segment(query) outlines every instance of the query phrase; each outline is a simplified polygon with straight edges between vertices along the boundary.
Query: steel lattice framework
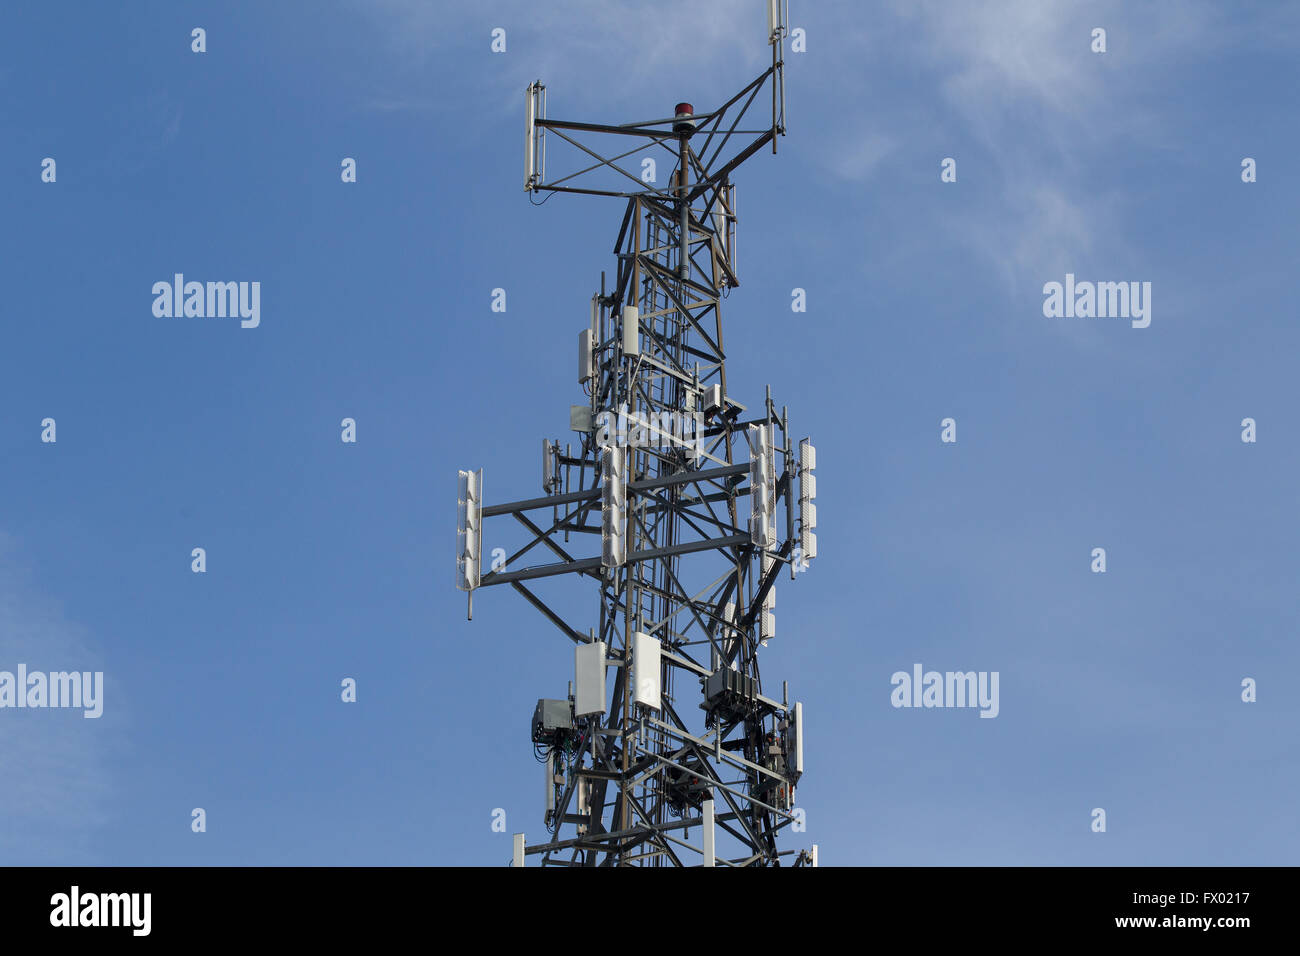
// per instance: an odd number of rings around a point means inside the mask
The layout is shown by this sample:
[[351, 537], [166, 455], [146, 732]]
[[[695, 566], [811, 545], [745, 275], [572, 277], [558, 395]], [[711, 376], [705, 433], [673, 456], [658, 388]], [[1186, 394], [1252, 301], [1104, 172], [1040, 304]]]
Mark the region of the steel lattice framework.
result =
[[[814, 449], [793, 443], [786, 413], [767, 396], [757, 413], [728, 398], [720, 300], [737, 286], [733, 171], [784, 132], [783, 9], [778, 1], [769, 15], [772, 66], [721, 107], [701, 115], [682, 103], [669, 119], [615, 126], [547, 119], [541, 83], [529, 87], [526, 190], [618, 196], [626, 203], [614, 250], [617, 262], [612, 287], [592, 297], [591, 326], [580, 338], [580, 373], [589, 401], [571, 412], [577, 448], [544, 443], [542, 498], [491, 505], [481, 501], [481, 473], [461, 472], [459, 586], [471, 592], [478, 587], [509, 584], [578, 647], [578, 697], [539, 703], [532, 740], [546, 767], [548, 840], [527, 846], [516, 836], [516, 864], [526, 851], [548, 865], [759, 865], [815, 863], [815, 851], [778, 848], [778, 833], [797, 819], [793, 790], [802, 773], [803, 707], [765, 689], [758, 654], [774, 633], [774, 583], [784, 567], [793, 578], [815, 554]], [[597, 626], [575, 628], [535, 592], [533, 581], [562, 575], [586, 577], [600, 590]], [[485, 574], [480, 572], [484, 520], [510, 515], [527, 531], [528, 542]], [[618, 164], [647, 153], [670, 156], [675, 170], [668, 185], [658, 189]], [[548, 140], [582, 156], [589, 166], [546, 180]], [[767, 90], [771, 94], [772, 124], [748, 130], [741, 125]], [[602, 542], [599, 555], [582, 556], [572, 541]], [[594, 685], [582, 675], [584, 653], [600, 677]], [[591, 141], [619, 143], [609, 157]], [[550, 562], [529, 565], [544, 548]]]

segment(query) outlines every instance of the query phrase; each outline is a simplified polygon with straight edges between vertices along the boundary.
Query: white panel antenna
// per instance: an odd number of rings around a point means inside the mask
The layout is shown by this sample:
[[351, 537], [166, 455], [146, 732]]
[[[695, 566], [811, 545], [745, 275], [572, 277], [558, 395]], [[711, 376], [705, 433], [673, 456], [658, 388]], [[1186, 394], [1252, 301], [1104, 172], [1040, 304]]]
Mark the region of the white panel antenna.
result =
[[578, 380], [579, 384], [584, 384], [592, 380], [595, 374], [594, 361], [594, 334], [591, 329], [584, 329], [579, 333]]
[[789, 732], [791, 739], [789, 747], [788, 758], [791, 764], [791, 769], [797, 774], [802, 774], [804, 769], [803, 758], [803, 711], [801, 702], [795, 702], [792, 712]]
[[560, 484], [558, 454], [558, 444], [543, 438], [542, 475], [542, 489], [544, 493], [551, 494], [558, 490]]
[[635, 691], [635, 702], [653, 710], [660, 710], [662, 706], [661, 667], [661, 644], [659, 640], [643, 632], [636, 632], [633, 636], [633, 655], [632, 666]]
[[752, 544], [759, 548], [770, 548], [776, 545], [776, 530], [774, 521], [775, 479], [772, 425], [749, 425], [748, 433], [750, 448], [750, 486], [751, 508], [750, 531]]
[[482, 469], [476, 472], [459, 470], [458, 512], [457, 589], [469, 592], [480, 585], [481, 557]]
[[626, 519], [627, 495], [625, 471], [626, 467], [626, 453], [621, 447], [605, 446], [601, 451], [602, 495], [602, 566], [606, 568], [619, 567], [626, 563]]
[[625, 305], [622, 309], [622, 337], [623, 351], [625, 355], [635, 356], [640, 354], [639, 339], [639, 310], [637, 306], [631, 305]]
[[702, 846], [702, 867], [716, 867], [715, 832], [715, 811], [714, 802], [711, 797], [702, 802], [702, 825], [703, 829]]
[[574, 715], [579, 717], [599, 713], [605, 713], [607, 709], [605, 680], [606, 670], [606, 644], [602, 641], [575, 645], [575, 694]]
[[817, 541], [815, 530], [817, 525], [816, 496], [816, 479], [814, 473], [816, 465], [816, 451], [808, 438], [800, 441], [800, 494], [799, 501], [800, 523], [800, 546], [805, 560], [813, 560], [817, 555]]
[[537, 80], [527, 88], [526, 97], [525, 190], [530, 191], [536, 188], [545, 179], [545, 130], [536, 121], [546, 119], [546, 88]]
[[[775, 606], [775, 583], [769, 589], [764, 599], [759, 618], [759, 633], [761, 646], [767, 646], [769, 640], [775, 636], [775, 620], [773, 611]], [[760, 580], [765, 579], [776, 559], [769, 552], [763, 552], [760, 560], [761, 576]]]

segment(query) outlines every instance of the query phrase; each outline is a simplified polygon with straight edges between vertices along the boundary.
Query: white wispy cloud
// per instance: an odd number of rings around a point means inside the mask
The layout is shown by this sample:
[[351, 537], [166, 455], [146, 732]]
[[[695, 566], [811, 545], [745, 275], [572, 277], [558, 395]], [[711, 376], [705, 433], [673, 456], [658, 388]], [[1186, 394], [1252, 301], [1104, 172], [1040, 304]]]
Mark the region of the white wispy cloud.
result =
[[[115, 727], [121, 725], [107, 710], [119, 708], [108, 689], [105, 717], [85, 720], [81, 709], [0, 709], [0, 862], [31, 865], [95, 863], [94, 834], [108, 819], [105, 803], [114, 791], [112, 776], [112, 751], [118, 744]], [[45, 598], [17, 558], [17, 543], [0, 531], [0, 670], [12, 671], [22, 662], [32, 670], [104, 670], [102, 659], [91, 637], [80, 627], [66, 619], [56, 602]]]
[[896, 137], [877, 129], [856, 130], [842, 140], [836, 148], [828, 153], [827, 165], [833, 174], [843, 180], [859, 180], [870, 177], [877, 169], [897, 148], [899, 143]]
[[[861, 77], [843, 76], [839, 81], [869, 92], [859, 120], [851, 116], [834, 135], [826, 166], [834, 176], [871, 180], [880, 148], [860, 150], [858, 144], [892, 143], [934, 155], [936, 183], [939, 157], [951, 155], [954, 140], [978, 147], [957, 157], [959, 188], [979, 188], [981, 200], [955, 207], [945, 227], [991, 263], [1009, 286], [1022, 290], [1071, 268], [1105, 238], [1106, 254], [1123, 259], [1133, 253], [1123, 222], [1123, 206], [1110, 194], [1098, 195], [1090, 172], [1109, 162], [1117, 148], [1132, 149], [1161, 141], [1165, 101], [1154, 94], [1173, 72], [1188, 70], [1227, 41], [1220, 14], [1210, 5], [1192, 0], [1172, 8], [1112, 2], [1005, 0], [953, 3], [940, 0], [892, 0], [864, 17], [853, 5], [841, 5], [845, 24], [844, 44], [860, 43], [865, 52]], [[883, 95], [871, 96], [887, 48], [890, 65], [906, 64], [914, 83], [938, 90], [942, 118], [913, 116]], [[1107, 29], [1107, 53], [1091, 51], [1093, 27]], [[865, 162], [845, 158], [864, 151]]]
[[[765, 41], [766, 19], [762, 4], [751, 0], [662, 0], [653, 4], [628, 0], [556, 0], [541, 4], [528, 0], [511, 0], [459, 6], [419, 0], [356, 0], [357, 11], [372, 18], [390, 46], [394, 76], [410, 76], [452, 50], [477, 49], [490, 58], [491, 30], [505, 29], [508, 52], [490, 66], [508, 78], [509, 95], [496, 103], [499, 109], [518, 112], [527, 80], [540, 78], [573, 108], [593, 107], [604, 102], [626, 104], [629, 89], [642, 93], [661, 88], [665, 113], [678, 99], [696, 97], [703, 105], [715, 95], [732, 93], [766, 66], [770, 53]], [[401, 104], [408, 109], [413, 99], [395, 87], [370, 97], [375, 104]]]
[[[839, 182], [880, 184], [902, 157], [933, 156], [937, 183], [938, 163], [960, 141], [959, 188], [980, 190], [980, 199], [955, 208], [945, 228], [987, 260], [1009, 287], [1023, 292], [1073, 268], [1086, 253], [1102, 248], [1110, 260], [1141, 258], [1117, 189], [1098, 195], [1094, 172], [1113, 159], [1115, 151], [1167, 146], [1170, 139], [1169, 105], [1180, 95], [1177, 80], [1223, 50], [1295, 37], [1300, 15], [1269, 8], [1226, 9], [1205, 0], [1185, 0], [1175, 5], [1138, 5], [1119, 0], [880, 0], [833, 0], [825, 4], [792, 4], [791, 27], [815, 21], [807, 54], [788, 54], [792, 135], [800, 137], [813, 161]], [[550, 92], [551, 115], [618, 122], [662, 116], [677, 98], [705, 106], [732, 93], [767, 65], [764, 5], [756, 0], [663, 0], [652, 5], [628, 0], [509, 0], [458, 7], [418, 0], [357, 0], [358, 7], [386, 33], [399, 63], [428, 65], [450, 51], [481, 48], [486, 62], [492, 28], [506, 29], [509, 49], [500, 66], [500, 94], [490, 105], [500, 115], [522, 112], [522, 88], [533, 78], [542, 78]], [[371, 97], [373, 109], [413, 108], [409, 84]], [[1090, 50], [1094, 26], [1107, 30], [1107, 53]], [[901, 103], [884, 91], [892, 84], [915, 95]], [[836, 63], [818, 77], [813, 63]]]

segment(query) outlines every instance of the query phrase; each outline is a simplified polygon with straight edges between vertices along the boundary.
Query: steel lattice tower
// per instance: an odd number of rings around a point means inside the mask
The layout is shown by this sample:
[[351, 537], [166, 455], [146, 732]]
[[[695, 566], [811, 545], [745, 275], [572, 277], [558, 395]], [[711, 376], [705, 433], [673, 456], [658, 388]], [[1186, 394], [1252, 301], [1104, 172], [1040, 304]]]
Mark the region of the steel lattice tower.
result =
[[[576, 690], [565, 700], [539, 700], [531, 728], [534, 747], [545, 764], [547, 842], [527, 846], [517, 833], [514, 863], [539, 854], [543, 865], [731, 865], [816, 864], [816, 850], [778, 849], [778, 832], [797, 820], [793, 791], [803, 771], [803, 705], [764, 690], [757, 658], [774, 633], [774, 586], [781, 569], [802, 570], [815, 555], [815, 452], [807, 439], [795, 446], [786, 414], [768, 396], [755, 413], [728, 397], [720, 300], [736, 286], [735, 191], [730, 177], [743, 162], [784, 133], [784, 7], [771, 0], [768, 20], [773, 65], [721, 107], [700, 115], [683, 102], [669, 119], [614, 126], [546, 119], [544, 86], [533, 84], [527, 91], [526, 182], [528, 192], [572, 192], [623, 198], [626, 203], [617, 238], [613, 287], [592, 297], [590, 327], [579, 335], [579, 376], [589, 402], [570, 408], [578, 448], [543, 442], [543, 498], [484, 506], [481, 472], [461, 472], [457, 586], [472, 593], [475, 588], [508, 583], [575, 643]], [[569, 623], [530, 588], [531, 581], [561, 575], [586, 577], [600, 590], [599, 622], [585, 632]], [[527, 544], [482, 574], [483, 519], [512, 515], [531, 535]], [[653, 188], [617, 163], [647, 149], [675, 165], [667, 188]], [[593, 164], [557, 179], [546, 179], [547, 139], [580, 151]], [[766, 87], [771, 92], [771, 125], [745, 130], [741, 124]], [[587, 558], [570, 553], [570, 541], [600, 538], [601, 554]], [[631, 147], [609, 158], [581, 139], [594, 139]], [[551, 563], [525, 565], [540, 546], [550, 552]]]

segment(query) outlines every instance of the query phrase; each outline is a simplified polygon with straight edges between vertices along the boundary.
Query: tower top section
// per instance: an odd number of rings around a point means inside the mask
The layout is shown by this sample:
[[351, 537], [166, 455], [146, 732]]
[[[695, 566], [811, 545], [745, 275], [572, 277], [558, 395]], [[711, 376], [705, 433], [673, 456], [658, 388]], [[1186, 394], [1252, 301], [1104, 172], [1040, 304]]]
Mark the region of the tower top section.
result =
[[[766, 0], [771, 66], [719, 107], [698, 114], [692, 102], [677, 102], [671, 117], [614, 125], [555, 119], [547, 117], [547, 88], [538, 80], [526, 90], [525, 171], [524, 189], [529, 192], [562, 192], [619, 197], [656, 196], [667, 199], [682, 199], [675, 184], [657, 185], [658, 176], [648, 175], [655, 161], [666, 156], [676, 162], [684, 156], [692, 186], [686, 198], [689, 203], [725, 184], [738, 166], [769, 143], [775, 154], [778, 137], [785, 135], [784, 42], [787, 32], [787, 0]], [[770, 122], [762, 108], [770, 101]], [[626, 168], [630, 160], [637, 168]]]

